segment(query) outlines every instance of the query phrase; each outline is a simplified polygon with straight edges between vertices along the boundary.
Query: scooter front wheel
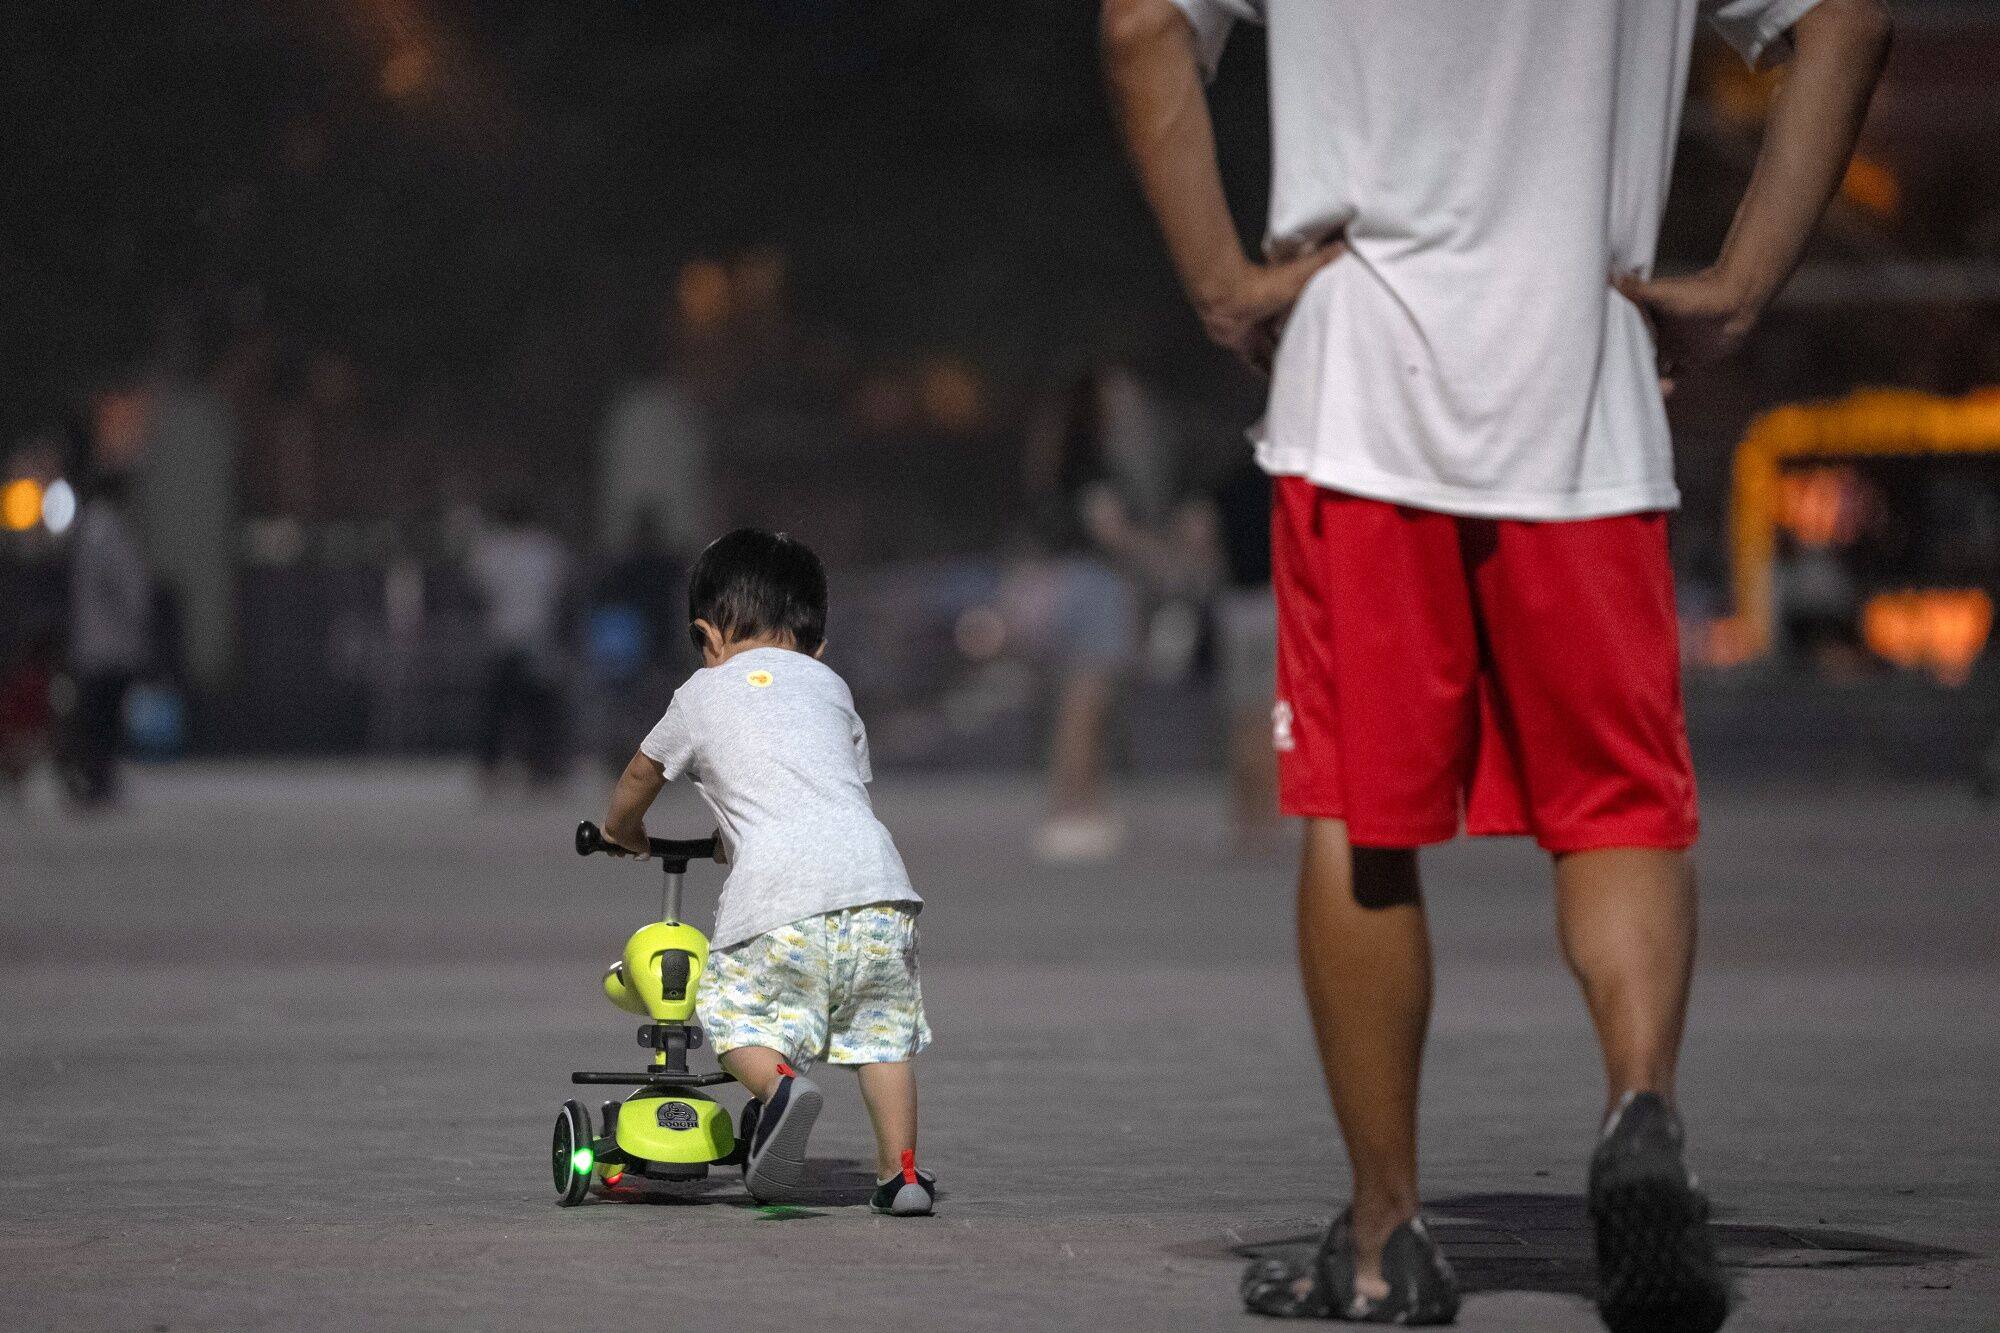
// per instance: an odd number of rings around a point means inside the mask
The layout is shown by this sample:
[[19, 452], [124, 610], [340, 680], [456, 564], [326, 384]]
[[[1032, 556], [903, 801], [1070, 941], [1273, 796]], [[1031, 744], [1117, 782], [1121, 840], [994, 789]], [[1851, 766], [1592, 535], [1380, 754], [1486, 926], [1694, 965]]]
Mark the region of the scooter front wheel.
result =
[[563, 1104], [554, 1127], [551, 1146], [551, 1169], [559, 1204], [564, 1207], [579, 1205], [588, 1195], [594, 1164], [594, 1139], [589, 1111], [579, 1101], [571, 1100]]

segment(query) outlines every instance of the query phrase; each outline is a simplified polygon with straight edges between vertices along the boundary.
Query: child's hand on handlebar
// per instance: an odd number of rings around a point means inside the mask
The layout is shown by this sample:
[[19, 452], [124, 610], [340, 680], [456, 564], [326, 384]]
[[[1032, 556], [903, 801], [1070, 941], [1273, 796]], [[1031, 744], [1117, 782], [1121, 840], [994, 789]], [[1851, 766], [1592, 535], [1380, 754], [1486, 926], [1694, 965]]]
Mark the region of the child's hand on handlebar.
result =
[[713, 835], [714, 849], [712, 860], [719, 866], [729, 865], [727, 844], [718, 826]]
[[650, 844], [642, 820], [627, 826], [622, 826], [607, 820], [602, 829], [605, 840], [616, 847], [612, 854], [646, 858], [650, 853]]
[[662, 765], [641, 752], [635, 754], [620, 776], [613, 790], [606, 818], [601, 830], [605, 841], [623, 850], [621, 854], [645, 858], [651, 853], [644, 822], [644, 815], [665, 783]]

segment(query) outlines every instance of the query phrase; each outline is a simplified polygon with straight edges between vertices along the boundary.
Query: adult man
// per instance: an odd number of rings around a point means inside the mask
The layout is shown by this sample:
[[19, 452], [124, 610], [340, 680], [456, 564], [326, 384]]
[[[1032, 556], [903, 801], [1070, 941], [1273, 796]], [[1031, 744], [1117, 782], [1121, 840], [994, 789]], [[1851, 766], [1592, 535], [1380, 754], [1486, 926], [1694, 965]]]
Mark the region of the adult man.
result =
[[[1590, 1172], [1603, 1313], [1613, 1328], [1717, 1328], [1727, 1306], [1671, 1104], [1695, 935], [1693, 783], [1681, 711], [1665, 514], [1676, 505], [1661, 381], [1732, 350], [1783, 283], [1841, 175], [1888, 43], [1888, 16], [1875, 0], [1104, 0], [1104, 60], [1129, 147], [1183, 283], [1212, 338], [1273, 374], [1268, 414], [1252, 435], [1275, 484], [1274, 557], [1281, 624], [1277, 739], [1285, 810], [1309, 818], [1299, 894], [1301, 964], [1324, 1069], [1353, 1170], [1355, 1196], [1307, 1269], [1254, 1265], [1243, 1286], [1253, 1310], [1377, 1322], [1449, 1323], [1459, 1303], [1449, 1269], [1417, 1218], [1416, 1102], [1431, 970], [1414, 849], [1457, 832], [1532, 833], [1554, 858], [1560, 936], [1603, 1045], [1609, 1109]], [[1749, 190], [1716, 265], [1688, 278], [1649, 279], [1696, 16], [1705, 14], [1750, 62], [1793, 50]], [[1267, 264], [1244, 257], [1224, 204], [1200, 82], [1237, 18], [1269, 24], [1275, 166]]]

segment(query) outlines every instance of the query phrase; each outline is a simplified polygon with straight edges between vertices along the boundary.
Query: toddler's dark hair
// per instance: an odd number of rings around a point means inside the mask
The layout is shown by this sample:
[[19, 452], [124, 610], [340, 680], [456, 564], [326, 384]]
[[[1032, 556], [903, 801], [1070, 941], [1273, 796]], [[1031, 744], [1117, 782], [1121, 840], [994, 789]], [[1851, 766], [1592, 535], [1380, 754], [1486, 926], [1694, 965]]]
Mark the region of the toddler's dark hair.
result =
[[[827, 599], [826, 575], [821, 561], [809, 547], [787, 535], [743, 527], [716, 539], [698, 556], [690, 575], [688, 601], [690, 622], [707, 619], [727, 641], [771, 634], [791, 636], [800, 652], [815, 653], [824, 640]], [[700, 632], [691, 630], [697, 649], [701, 646]]]

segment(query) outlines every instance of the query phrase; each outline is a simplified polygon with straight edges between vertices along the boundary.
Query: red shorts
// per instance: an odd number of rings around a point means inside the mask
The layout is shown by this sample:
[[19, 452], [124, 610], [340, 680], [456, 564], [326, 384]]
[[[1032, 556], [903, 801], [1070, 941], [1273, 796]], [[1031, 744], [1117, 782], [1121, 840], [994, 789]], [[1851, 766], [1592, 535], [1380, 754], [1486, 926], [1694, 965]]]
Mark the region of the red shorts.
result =
[[1344, 820], [1356, 846], [1407, 847], [1449, 840], [1463, 823], [1472, 834], [1531, 834], [1552, 853], [1614, 847], [1687, 848], [1697, 837], [1695, 790], [1682, 708], [1676, 612], [1664, 513], [1546, 522], [1463, 518], [1347, 495], [1292, 477], [1277, 479], [1273, 501], [1274, 584], [1279, 616], [1278, 700], [1273, 720], [1285, 813]]

